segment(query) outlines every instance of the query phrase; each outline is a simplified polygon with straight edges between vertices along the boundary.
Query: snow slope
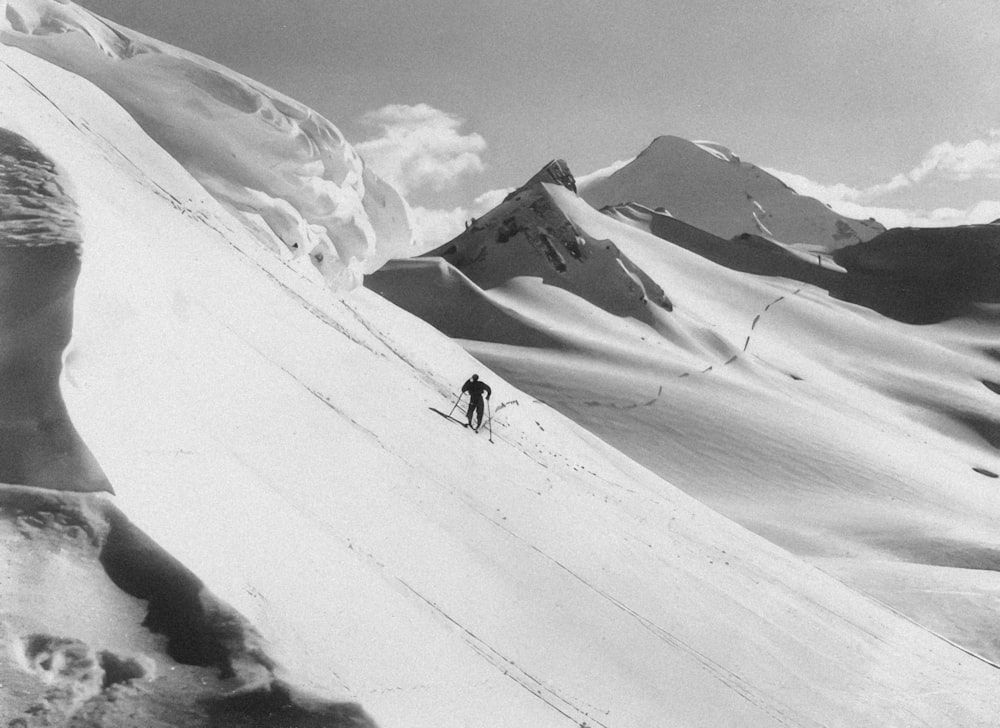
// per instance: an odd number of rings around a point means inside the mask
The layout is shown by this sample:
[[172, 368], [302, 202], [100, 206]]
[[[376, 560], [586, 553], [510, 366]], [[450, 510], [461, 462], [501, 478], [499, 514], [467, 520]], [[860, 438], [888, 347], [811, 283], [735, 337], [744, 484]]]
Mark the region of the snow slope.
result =
[[[36, 704], [2, 717], [32, 726], [76, 710], [78, 725], [133, 725], [110, 707], [111, 702], [150, 711], [176, 699], [178, 709], [200, 711], [167, 725], [360, 725], [357, 712], [330, 713], [330, 701], [357, 702], [381, 726], [783, 726], [992, 725], [1000, 707], [1000, 671], [715, 513], [480, 365], [445, 337], [364, 289], [341, 300], [309, 274], [266, 248], [115, 103], [87, 81], [13, 47], [0, 47], [0, 126], [22, 136], [50, 162], [78, 208], [82, 263], [74, 294], [73, 335], [64, 355], [61, 385], [71, 419], [113, 485], [119, 515], [100, 506], [109, 496], [58, 493], [40, 501], [8, 488], [5, 502], [27, 509], [25, 520], [5, 519], [5, 594], [35, 594], [1, 601], [3, 691], [23, 702], [34, 688]], [[141, 529], [197, 580], [196, 598], [231, 605], [256, 635], [253, 655], [272, 700], [293, 696], [299, 712], [263, 718], [232, 707], [254, 689], [242, 674], [217, 676], [219, 693], [191, 705], [176, 697], [175, 671], [196, 668], [135, 622], [153, 626], [148, 606], [98, 581], [113, 565], [67, 543], [75, 527], [122, 522]], [[431, 411], [451, 408], [455, 387], [474, 369], [494, 386], [492, 430], [475, 435]], [[98, 513], [81, 520], [73, 514], [88, 506]], [[322, 707], [310, 708], [306, 695], [321, 696]]]
[[362, 274], [376, 269], [388, 258], [407, 254], [413, 243], [406, 206], [394, 189], [371, 173], [332, 123], [294, 100], [208, 60], [104, 20], [73, 3], [54, 0], [5, 0], [0, 6], [6, 17], [0, 20], [0, 43], [26, 50], [93, 82], [124, 107], [153, 139], [183, 165], [210, 192], [276, 252], [306, 268], [313, 266], [336, 290], [358, 285]]
[[[547, 185], [533, 189], [547, 201], [520, 208], [520, 228], [548, 237], [559, 250], [614, 247], [650, 285], [635, 289], [635, 310], [616, 311], [594, 305], [596, 295], [621, 272], [612, 261], [567, 256], [564, 274], [523, 241], [498, 234], [514, 211], [500, 207], [439, 252], [443, 258], [393, 263], [370, 279], [369, 286], [437, 326], [507, 378], [713, 508], [979, 654], [1000, 660], [995, 614], [1000, 601], [1000, 499], [995, 482], [1000, 470], [1000, 419], [996, 414], [1000, 375], [995, 292], [976, 281], [996, 279], [997, 230], [988, 226], [960, 231], [912, 234], [907, 245], [902, 230], [840, 252], [850, 272], [825, 255], [811, 256], [751, 235], [727, 241], [660, 213], [633, 205], [597, 212], [563, 186]], [[937, 326], [910, 326], [830, 295], [867, 290], [869, 298], [891, 300], [872, 281], [906, 293], [891, 299], [894, 307], [931, 300]], [[673, 304], [668, 311], [643, 294], [654, 287]], [[956, 258], [955, 235], [968, 242], [961, 264]], [[598, 281], [588, 291], [566, 285], [573, 281]], [[548, 216], [531, 218], [531, 208], [546, 208]], [[492, 265], [510, 276], [482, 271]]]
[[651, 209], [664, 208], [669, 214], [689, 224], [727, 239], [744, 233], [763, 236], [786, 243], [832, 249], [867, 240], [885, 229], [874, 220], [858, 221], [839, 215], [817, 200], [799, 195], [782, 182], [753, 164], [745, 162], [723, 146], [708, 142], [693, 142], [674, 136], [660, 136], [627, 165], [598, 172], [580, 179], [580, 196], [597, 209], [634, 202]]

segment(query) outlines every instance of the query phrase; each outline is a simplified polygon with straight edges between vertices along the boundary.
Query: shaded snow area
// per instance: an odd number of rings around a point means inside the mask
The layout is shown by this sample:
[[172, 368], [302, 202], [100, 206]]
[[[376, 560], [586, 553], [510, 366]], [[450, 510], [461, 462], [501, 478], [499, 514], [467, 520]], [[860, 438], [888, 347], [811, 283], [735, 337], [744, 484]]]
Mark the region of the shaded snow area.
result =
[[361, 274], [377, 269], [387, 258], [407, 254], [413, 241], [406, 206], [395, 190], [370, 172], [334, 125], [314, 111], [254, 81], [200, 57], [106, 21], [73, 3], [54, 0], [5, 0], [5, 16], [0, 18], [0, 41], [46, 59], [94, 83], [123, 106], [159, 145], [177, 159], [201, 184], [276, 253], [305, 270], [312, 268], [337, 290], [360, 284]]
[[776, 178], [755, 165], [743, 161], [724, 146], [708, 142], [693, 142], [673, 136], [661, 136], [626, 165], [590, 175], [581, 182], [579, 193], [589, 203], [597, 208], [633, 203], [652, 209], [662, 210], [684, 222], [726, 239], [744, 234], [761, 235], [788, 244], [834, 249], [868, 240], [885, 229], [874, 220], [859, 221], [838, 214], [816, 199], [800, 195]]
[[[800, 318], [847, 327], [840, 306], [805, 291], [774, 302], [790, 285], [727, 272], [687, 251], [657, 265], [665, 241], [599, 214], [564, 189], [543, 184], [521, 198], [562, 232], [507, 240], [539, 258], [494, 295], [442, 260], [435, 265], [462, 295], [499, 310], [558, 344], [479, 343], [484, 357], [524, 384], [516, 386], [425, 323], [364, 288], [339, 298], [311, 272], [266, 246], [181, 164], [110, 97], [84, 78], [17, 48], [0, 45], [0, 126], [18, 145], [16, 168], [29, 160], [52, 181], [18, 196], [19, 206], [54, 210], [54, 220], [17, 239], [18, 246], [72, 238], [75, 261], [53, 315], [61, 322], [72, 296], [72, 337], [34, 337], [10, 327], [3, 339], [52, 360], [67, 415], [116, 493], [92, 493], [86, 468], [66, 472], [42, 489], [20, 481], [1, 487], [0, 714], [9, 726], [273, 726], [494, 727], [990, 726], [1000, 712], [1000, 671], [934, 632], [941, 624], [913, 621], [696, 501], [654, 471], [674, 461], [680, 478], [758, 506], [758, 525], [786, 524], [778, 543], [808, 542], [822, 507], [840, 552], [825, 553], [824, 570], [843, 566], [877, 523], [858, 520], [853, 542], [844, 535], [860, 501], [899, 527], [870, 568], [886, 567], [901, 591], [921, 583], [892, 564], [924, 565], [919, 555], [942, 543], [987, 565], [994, 503], [980, 469], [1000, 469], [947, 409], [910, 431], [902, 413], [928, 412], [887, 385], [924, 372], [960, 372], [997, 383], [997, 359], [974, 349], [986, 335], [982, 319], [936, 335], [934, 369], [904, 369], [891, 383], [878, 367], [852, 376], [823, 327], [801, 327]], [[436, 414], [453, 408], [459, 385], [474, 371], [493, 387], [489, 425], [476, 434]], [[545, 397], [564, 411], [597, 412], [636, 438], [628, 456], [538, 400]], [[864, 341], [928, 349], [865, 311], [850, 309]], [[891, 475], [875, 481], [863, 442], [898, 444], [913, 436]], [[922, 391], [931, 403], [958, 392], [970, 417], [983, 384], [966, 386], [953, 375]], [[964, 606], [941, 597], [960, 614], [985, 606], [983, 586], [950, 564], [951, 589], [971, 591]], [[851, 431], [859, 377], [881, 406], [863, 430]], [[732, 457], [738, 424], [747, 456], [770, 452], [765, 474]], [[536, 283], [586, 265], [605, 267], [609, 277], [576, 271], [563, 287]], [[803, 333], [799, 349], [778, 354], [783, 326]], [[773, 314], [740, 328], [733, 306]], [[9, 392], [32, 373], [23, 367], [3, 370]], [[730, 343], [749, 327], [756, 338], [744, 356]], [[627, 417], [637, 412], [659, 412], [651, 428]], [[24, 421], [41, 420], [42, 399], [25, 409]], [[5, 227], [20, 214], [5, 207], [0, 214]], [[636, 463], [647, 446], [662, 457]], [[892, 492], [909, 508], [888, 509]], [[519, 227], [531, 217], [513, 209]]]
[[59, 387], [62, 353], [70, 338], [73, 309], [73, 288], [80, 269], [80, 238], [76, 208], [51, 162], [23, 137], [0, 128], [0, 482], [15, 482], [52, 488], [70, 479], [84, 490], [107, 490], [110, 485], [70, 422]]

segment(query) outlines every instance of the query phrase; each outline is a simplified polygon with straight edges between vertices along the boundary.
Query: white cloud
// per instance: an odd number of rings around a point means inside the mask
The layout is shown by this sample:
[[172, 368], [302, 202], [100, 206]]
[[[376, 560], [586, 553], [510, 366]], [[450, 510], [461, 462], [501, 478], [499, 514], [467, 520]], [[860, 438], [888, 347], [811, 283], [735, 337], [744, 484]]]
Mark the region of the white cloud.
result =
[[965, 209], [942, 207], [929, 210], [872, 206], [849, 202], [829, 205], [836, 211], [849, 217], [860, 219], [874, 218], [888, 228], [899, 227], [947, 227], [964, 225], [989, 223], [1000, 218], [1000, 201], [981, 201]]
[[405, 195], [424, 188], [439, 192], [457, 184], [459, 177], [468, 173], [482, 172], [484, 168], [482, 157], [487, 145], [482, 136], [476, 133], [464, 134], [461, 129], [465, 122], [461, 118], [422, 103], [415, 105], [394, 104], [366, 114], [361, 119], [362, 123], [379, 130], [378, 136], [354, 145], [366, 162], [377, 174], [390, 182]]
[[945, 207], [930, 210], [881, 206], [864, 202], [897, 187], [892, 187], [892, 182], [861, 189], [842, 184], [825, 185], [796, 174], [768, 168], [769, 173], [779, 178], [800, 194], [818, 199], [840, 214], [857, 219], [874, 218], [887, 227], [940, 227], [988, 223], [1000, 218], [1000, 200], [983, 200], [965, 209]]
[[424, 251], [430, 250], [447, 242], [461, 233], [472, 219], [477, 218], [497, 206], [514, 188], [491, 190], [478, 196], [470, 206], [451, 209], [438, 209], [422, 207], [414, 207], [411, 211], [411, 217], [419, 247]]
[[635, 157], [627, 159], [618, 160], [605, 167], [584, 175], [575, 178], [578, 190], [583, 190], [593, 182], [607, 177], [634, 161]]
[[875, 204], [880, 197], [896, 191], [936, 180], [962, 182], [977, 179], [1000, 179], [1000, 129], [993, 129], [985, 138], [958, 145], [946, 142], [933, 146], [924, 156], [920, 163], [907, 173], [899, 173], [888, 181], [861, 188], [838, 183], [830, 185], [817, 182], [801, 175], [774, 169], [766, 170], [786, 183], [800, 194], [816, 198], [828, 205], [837, 212], [850, 217], [863, 219], [873, 217], [888, 227], [914, 226], [919, 227], [937, 227], [987, 223], [1000, 218], [1000, 200], [983, 200], [965, 209], [945, 207], [930, 210], [881, 206]]
[[987, 139], [977, 139], [964, 144], [956, 145], [947, 141], [936, 145], [927, 153], [919, 165], [910, 172], [909, 176], [912, 181], [919, 182], [931, 176], [940, 177], [950, 181], [967, 181], [973, 179], [983, 179], [1000, 180], [1000, 129], [994, 129], [989, 132]]

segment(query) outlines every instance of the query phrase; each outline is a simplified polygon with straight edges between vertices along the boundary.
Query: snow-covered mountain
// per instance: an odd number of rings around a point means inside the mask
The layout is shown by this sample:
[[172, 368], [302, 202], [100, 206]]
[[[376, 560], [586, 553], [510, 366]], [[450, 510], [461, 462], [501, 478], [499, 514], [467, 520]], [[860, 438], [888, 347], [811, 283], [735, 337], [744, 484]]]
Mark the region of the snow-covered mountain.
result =
[[[141, 110], [117, 99], [127, 65], [140, 56], [110, 54], [99, 89], [85, 72], [96, 39], [135, 39], [67, 3], [8, 2], [0, 36], [0, 247], [21, 255], [52, 297], [25, 300], [10, 277], [0, 280], [21, 311], [4, 311], [2, 349], [21, 365], [2, 369], [6, 398], [37, 376], [28, 361], [47, 361], [49, 387], [22, 389], [18, 425], [44, 432], [63, 400], [71, 424], [116, 495], [92, 492], [102, 481], [64, 469], [60, 480], [0, 485], [0, 719], [17, 726], [989, 726], [1000, 710], [1000, 671], [934, 633], [939, 623], [918, 624], [717, 513], [469, 356], [457, 343], [366, 289], [336, 296], [315, 264], [277, 245], [243, 195], [242, 207], [205, 180], [233, 171], [211, 155], [211, 142], [188, 153], [155, 136]], [[486, 292], [439, 261], [445, 288], [506, 312], [559, 342], [558, 346], [496, 346], [486, 353], [513, 372], [512, 357], [555, 364], [535, 371], [558, 403], [603, 380], [587, 397], [600, 398], [646, 364], [631, 392], [661, 379], [661, 354], [676, 355], [674, 367], [721, 357], [737, 321], [718, 326], [711, 318], [728, 306], [754, 306], [782, 286], [722, 271], [684, 250], [683, 266], [671, 274], [652, 251], [669, 247], [661, 240], [591, 210], [568, 190], [543, 185], [510, 199], [509, 216], [520, 226], [530, 222], [529, 203], [562, 233], [507, 238], [524, 255], [579, 271], [564, 287], [534, 281], [550, 274], [535, 262]], [[849, 380], [797, 351], [767, 365], [736, 359], [721, 374], [743, 371], [745, 378], [722, 386], [759, 395], [748, 402], [743, 422], [784, 449], [765, 462], [774, 471], [815, 472], [802, 465], [803, 446], [826, 447], [833, 474], [850, 472], [841, 441], [820, 439], [827, 427], [854, 423], [848, 417], [811, 419], [810, 406], [831, 406], [820, 396], [795, 406], [779, 364], [824, 383]], [[477, 370], [493, 387], [490, 425], [477, 435], [444, 418], [454, 405], [460, 383]], [[914, 444], [902, 452], [949, 476], [993, 465], [971, 439], [939, 432], [937, 463]], [[977, 532], [962, 531], [956, 548], [992, 535], [992, 498], [974, 471], [963, 493], [913, 490], [955, 504], [956, 526], [967, 527], [971, 501], [983, 509]], [[199, 84], [183, 85], [191, 66], [161, 58], [151, 85], [173, 88], [173, 104], [195, 110], [204, 101]], [[933, 348], [932, 366], [981, 375], [973, 349]], [[699, 439], [717, 444], [717, 463], [736, 426], [710, 412]], [[359, 259], [363, 270], [386, 251], [406, 248], [392, 226]], [[231, 130], [229, 115], [206, 115], [186, 122], [207, 139]], [[713, 461], [687, 454], [676, 461], [689, 474], [715, 472]], [[45, 248], [68, 250], [79, 265], [65, 269], [49, 265]], [[780, 333], [785, 314], [816, 304], [775, 305], [767, 323]], [[777, 359], [783, 336], [763, 337], [755, 353]], [[901, 425], [880, 409], [863, 434]], [[787, 496], [789, 510], [803, 498], [772, 488], [760, 512]], [[790, 399], [779, 417], [748, 406]], [[947, 391], [975, 399], [972, 386], [945, 379]], [[47, 175], [41, 184], [19, 185], [26, 167]], [[342, 213], [364, 229], [357, 198]], [[618, 277], [592, 276], [572, 266], [596, 265]], [[572, 328], [540, 325], [534, 310]], [[72, 335], [65, 345], [66, 309], [72, 305]], [[630, 402], [597, 402], [606, 414]], [[982, 606], [976, 591], [961, 612]], [[914, 495], [912, 521], [926, 503]], [[693, 413], [678, 405], [680, 425]]]
[[[895, 230], [856, 246], [812, 254], [750, 234], [725, 240], [667, 215], [632, 203], [597, 212], [565, 186], [535, 182], [524, 187], [431, 258], [392, 263], [369, 279], [367, 285], [427, 320], [508, 379], [726, 515], [982, 656], [1000, 661], [993, 623], [998, 587], [1000, 502], [995, 486], [1000, 467], [1000, 419], [995, 415], [1000, 378], [996, 342], [1000, 235], [993, 225], [947, 230]], [[630, 310], [600, 304], [627, 277], [633, 281]], [[557, 256], [533, 241], [549, 241]]]
[[635, 158], [620, 168], [602, 171], [581, 179], [579, 194], [596, 208], [632, 203], [663, 211], [693, 226], [727, 239], [743, 234], [757, 235], [791, 244], [827, 249], [834, 249], [867, 240], [884, 231], [884, 227], [873, 220], [859, 221], [839, 215], [816, 199], [800, 195], [772, 175], [752, 164], [743, 161], [724, 146], [708, 142], [694, 142], [673, 136], [660, 136]]

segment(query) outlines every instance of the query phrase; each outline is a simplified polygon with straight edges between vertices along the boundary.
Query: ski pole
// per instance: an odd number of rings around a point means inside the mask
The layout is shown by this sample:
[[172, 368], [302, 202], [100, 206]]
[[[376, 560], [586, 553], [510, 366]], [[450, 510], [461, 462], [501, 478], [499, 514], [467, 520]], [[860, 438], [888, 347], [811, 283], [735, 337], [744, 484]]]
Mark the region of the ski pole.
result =
[[490, 400], [488, 397], [486, 401], [487, 405], [488, 420], [487, 422], [489, 430], [489, 440], [492, 444], [492, 416], [491, 411]]
[[458, 398], [453, 406], [451, 411], [450, 411], [448, 416], [450, 419], [452, 415], [464, 395], [464, 392], [463, 392], [459, 394]]

